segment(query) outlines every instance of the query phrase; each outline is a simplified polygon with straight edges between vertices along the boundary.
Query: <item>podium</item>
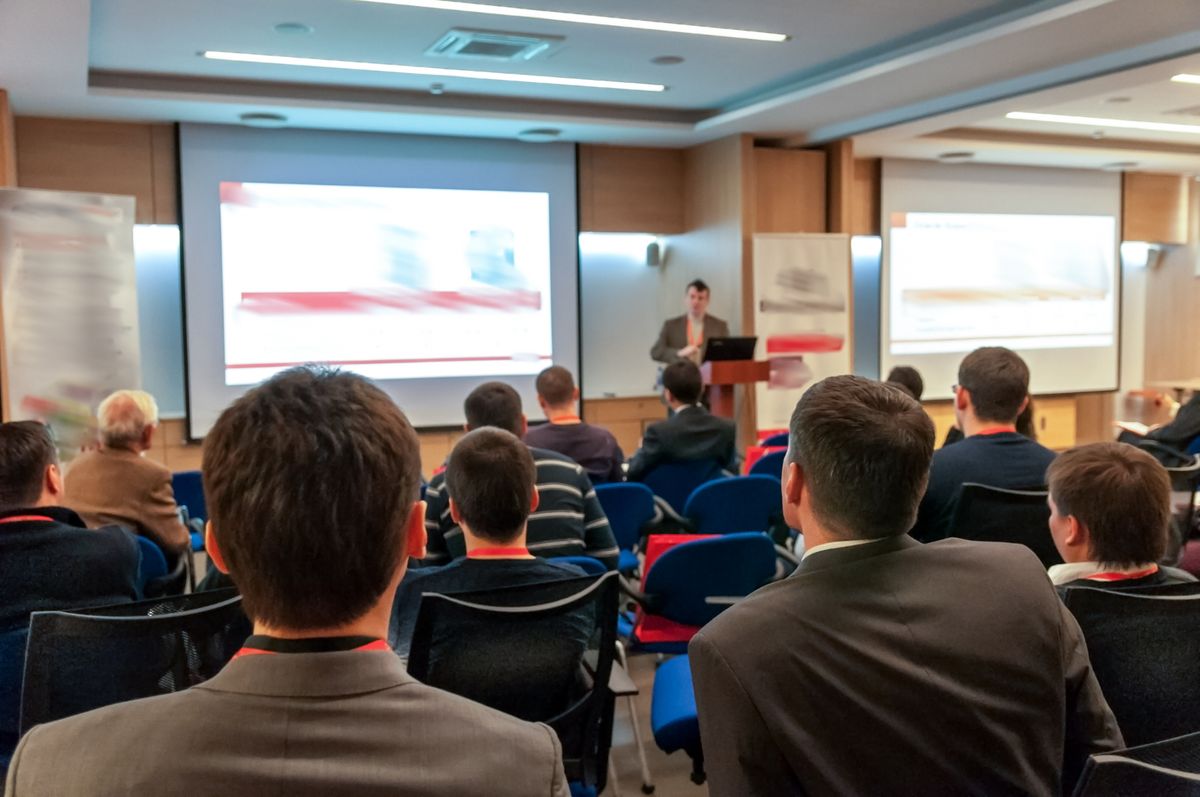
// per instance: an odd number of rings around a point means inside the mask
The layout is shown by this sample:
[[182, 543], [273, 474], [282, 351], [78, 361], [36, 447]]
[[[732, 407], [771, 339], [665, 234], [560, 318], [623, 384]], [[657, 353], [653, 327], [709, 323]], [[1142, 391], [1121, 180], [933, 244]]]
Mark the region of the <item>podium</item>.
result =
[[710, 410], [714, 415], [735, 421], [734, 394], [734, 386], [742, 384], [751, 384], [768, 380], [770, 375], [770, 361], [742, 360], [726, 360], [724, 361], [709, 361], [701, 364], [701, 374], [708, 393]]

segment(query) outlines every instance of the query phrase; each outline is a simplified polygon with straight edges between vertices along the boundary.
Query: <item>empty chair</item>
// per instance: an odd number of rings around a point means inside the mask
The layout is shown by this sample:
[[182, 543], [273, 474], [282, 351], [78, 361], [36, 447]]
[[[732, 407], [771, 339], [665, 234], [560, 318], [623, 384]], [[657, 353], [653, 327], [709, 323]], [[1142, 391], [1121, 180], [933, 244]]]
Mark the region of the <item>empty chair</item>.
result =
[[625, 483], [603, 484], [595, 487], [597, 497], [607, 517], [620, 551], [618, 569], [621, 573], [630, 573], [638, 568], [639, 562], [634, 551], [641, 538], [643, 527], [655, 517], [654, 492], [642, 483]]
[[778, 480], [781, 480], [784, 460], [786, 455], [786, 451], [778, 451], [768, 453], [759, 458], [753, 465], [749, 471], [749, 475], [759, 475], [772, 476]]
[[1175, 797], [1200, 797], [1200, 733], [1194, 733], [1150, 744], [1132, 747], [1111, 753], [1090, 755], [1074, 791], [1075, 797], [1108, 797], [1112, 795], [1171, 795]]
[[1166, 468], [1171, 480], [1172, 494], [1172, 504], [1175, 516], [1182, 532], [1181, 539], [1186, 540], [1190, 537], [1195, 515], [1196, 492], [1200, 487], [1200, 454], [1190, 454], [1191, 462]]
[[678, 750], [684, 750], [693, 763], [692, 781], [698, 784], [704, 782], [703, 754], [700, 737], [695, 696], [689, 661], [687, 655], [680, 655], [663, 662], [655, 672], [651, 708], [651, 726], [656, 744], [663, 752], [670, 754]]
[[75, 612], [36, 612], [32, 614], [25, 663], [21, 707], [21, 733], [36, 725], [120, 702], [180, 691], [212, 677], [230, 660], [249, 635], [251, 626], [241, 607], [241, 597], [229, 590], [198, 593], [182, 597], [151, 600]]
[[744, 531], [766, 532], [782, 520], [782, 498], [779, 480], [770, 476], [750, 475], [712, 480], [699, 486], [687, 500], [684, 513], [699, 534], [721, 534]]
[[169, 569], [167, 559], [163, 551], [155, 542], [144, 536], [137, 535], [136, 539], [141, 555], [139, 574], [139, 588], [142, 595], [147, 598], [154, 598], [166, 595], [178, 595], [183, 592], [187, 573], [186, 555], [179, 556], [173, 569]]
[[1024, 545], [1032, 550], [1046, 568], [1063, 562], [1055, 546], [1048, 527], [1050, 512], [1047, 502], [1048, 493], [1043, 490], [1015, 490], [968, 482], [963, 484], [951, 522], [949, 536], [972, 540], [1015, 543]]
[[646, 473], [641, 480], [657, 496], [665, 501], [671, 510], [677, 513], [682, 513], [687, 499], [696, 488], [707, 481], [723, 477], [725, 473], [721, 463], [712, 459], [669, 462], [660, 463]]
[[185, 520], [189, 525], [189, 529], [192, 551], [200, 551], [204, 549], [204, 533], [193, 526], [191, 521], [198, 521], [201, 528], [208, 517], [203, 489], [201, 471], [192, 470], [172, 473], [172, 487], [176, 505], [186, 511]]
[[1077, 586], [1067, 590], [1063, 601], [1077, 619], [1084, 636], [1095, 675], [1129, 746], [1135, 746], [1200, 731], [1200, 593], [1196, 584], [1181, 584], [1169, 589], [1159, 587], [1117, 591]]

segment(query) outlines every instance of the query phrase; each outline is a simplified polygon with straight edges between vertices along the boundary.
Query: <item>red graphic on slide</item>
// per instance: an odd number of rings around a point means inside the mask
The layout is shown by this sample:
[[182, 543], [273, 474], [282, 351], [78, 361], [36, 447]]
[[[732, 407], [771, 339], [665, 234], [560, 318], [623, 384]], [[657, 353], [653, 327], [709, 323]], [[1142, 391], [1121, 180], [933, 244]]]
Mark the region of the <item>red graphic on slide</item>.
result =
[[339, 292], [242, 292], [240, 309], [258, 314], [280, 314], [322, 312], [358, 312], [382, 309], [389, 309], [419, 312], [432, 309], [470, 312], [478, 309], [511, 311], [540, 310], [542, 302], [541, 292], [528, 290], [508, 290], [504, 291], [431, 291], [376, 292], [353, 291]]

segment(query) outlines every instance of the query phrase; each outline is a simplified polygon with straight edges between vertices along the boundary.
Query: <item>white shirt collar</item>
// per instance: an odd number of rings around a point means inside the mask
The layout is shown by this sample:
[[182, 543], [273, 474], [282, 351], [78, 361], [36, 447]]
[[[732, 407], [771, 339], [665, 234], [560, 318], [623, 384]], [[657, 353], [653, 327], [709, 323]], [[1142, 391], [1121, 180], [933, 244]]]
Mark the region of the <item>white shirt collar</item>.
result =
[[1088, 578], [1100, 572], [1115, 573], [1134, 573], [1151, 568], [1152, 563], [1143, 563], [1123, 568], [1119, 567], [1105, 566], [1095, 560], [1054, 565], [1048, 569], [1048, 575], [1053, 584], [1062, 585], [1076, 580]]
[[869, 539], [860, 539], [836, 541], [822, 544], [805, 549], [801, 558], [806, 558], [811, 554], [821, 551], [852, 547], [880, 541], [887, 538], [873, 538]]

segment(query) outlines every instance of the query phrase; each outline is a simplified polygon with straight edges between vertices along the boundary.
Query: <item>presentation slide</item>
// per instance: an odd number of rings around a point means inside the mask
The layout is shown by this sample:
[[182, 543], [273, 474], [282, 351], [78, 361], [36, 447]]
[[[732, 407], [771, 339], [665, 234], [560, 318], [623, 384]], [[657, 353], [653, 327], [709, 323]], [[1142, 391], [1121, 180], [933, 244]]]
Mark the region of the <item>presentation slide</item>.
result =
[[497, 191], [222, 182], [220, 186], [221, 254], [226, 385], [252, 385], [283, 369], [307, 362], [328, 362], [379, 380], [443, 377], [498, 377], [535, 374], [552, 362], [548, 193]]
[[1107, 347], [1114, 346], [1116, 312], [1115, 219], [1111, 216], [938, 213], [892, 213], [890, 228], [890, 353], [894, 356], [965, 352], [984, 345], [1003, 345], [1017, 350]]

